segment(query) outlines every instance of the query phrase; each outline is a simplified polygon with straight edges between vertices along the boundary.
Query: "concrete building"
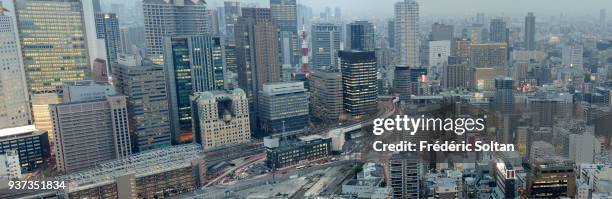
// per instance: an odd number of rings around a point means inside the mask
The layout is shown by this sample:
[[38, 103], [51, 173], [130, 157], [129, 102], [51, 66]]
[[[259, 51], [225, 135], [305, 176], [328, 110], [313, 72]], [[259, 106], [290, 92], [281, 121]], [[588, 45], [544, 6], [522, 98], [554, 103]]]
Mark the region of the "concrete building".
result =
[[143, 198], [172, 197], [198, 190], [204, 183], [206, 179], [206, 165], [202, 156], [202, 147], [196, 144], [186, 144], [183, 145], [147, 151], [97, 165], [82, 171], [57, 177], [56, 180], [65, 181], [66, 187], [59, 197], [68, 198]]
[[389, 161], [389, 173], [387, 185], [391, 188], [391, 197], [395, 199], [412, 198], [420, 198], [420, 188], [419, 190], [422, 175], [421, 170], [422, 164], [419, 159], [412, 154], [394, 154]]
[[314, 69], [320, 69], [323, 67], [329, 67], [333, 69], [338, 68], [338, 51], [342, 50], [341, 45], [342, 41], [342, 27], [338, 25], [330, 23], [318, 23], [312, 25], [311, 29], [312, 53], [312, 59], [310, 63]]
[[439, 23], [434, 23], [431, 28], [432, 28], [430, 37], [430, 41], [442, 41], [446, 40], [451, 41], [455, 38], [453, 36], [454, 32], [454, 28], [452, 25], [448, 25]]
[[395, 34], [399, 61], [398, 64], [413, 67], [419, 66], [419, 30], [419, 6], [417, 2], [413, 0], [406, 0], [395, 3]]
[[166, 80], [166, 85], [169, 101], [170, 118], [171, 122], [172, 144], [187, 142], [192, 139], [192, 128], [189, 96], [195, 92], [202, 92], [224, 88], [224, 76], [222, 47], [220, 43], [220, 38], [202, 35], [197, 35], [185, 36], [176, 35], [165, 38], [164, 48]]
[[237, 88], [232, 91], [211, 91], [195, 93], [192, 97], [192, 106], [194, 131], [195, 133], [194, 139], [195, 143], [201, 144], [206, 149], [214, 148], [229, 145], [246, 143], [250, 141], [251, 133], [250, 129], [248, 101], [246, 94], [242, 89]]
[[[17, 32], [14, 26], [12, 17], [4, 15], [3, 11], [0, 11], [0, 43], [2, 50], [0, 54], [0, 78], [0, 129], [28, 125], [31, 121], [30, 107], [25, 74], [21, 56], [21, 50], [17, 36]], [[4, 9], [0, 2], [0, 10]]]
[[[127, 105], [132, 147], [134, 153], [170, 146], [171, 144], [171, 133], [167, 90], [163, 66], [153, 64], [148, 61], [134, 64], [120, 59], [113, 73], [113, 81], [117, 92], [128, 97]], [[135, 60], [136, 57], [127, 55], [120, 55], [125, 58], [130, 57]]]
[[395, 67], [394, 78], [394, 82], [393, 84], [395, 92], [399, 94], [400, 100], [405, 101], [409, 100], [412, 95], [419, 95], [419, 88], [422, 81], [426, 78], [427, 74], [427, 68], [417, 67], [410, 67], [399, 65]]
[[562, 63], [563, 67], [574, 68], [576, 68], [580, 70], [583, 68], [583, 47], [582, 45], [574, 44], [571, 44], [564, 46], [562, 50]]
[[569, 134], [569, 159], [573, 160], [576, 164], [585, 163], [593, 163], [594, 160], [594, 156], [596, 149], [595, 147], [596, 139], [590, 132], [586, 132], [582, 134]]
[[489, 34], [490, 34], [489, 39], [490, 42], [499, 43], [508, 43], [509, 41], [509, 30], [506, 25], [506, 23], [503, 19], [499, 18], [495, 19], [491, 19], [490, 23]]
[[[3, 178], [7, 178], [11, 180], [20, 179], [21, 179], [22, 175], [21, 170], [22, 170], [20, 165], [19, 156], [18, 152], [15, 150], [5, 150], [4, 153], [0, 153], [0, 176]], [[0, 178], [0, 182], [5, 182], [5, 180]]]
[[209, 31], [206, 24], [207, 14], [205, 1], [201, 0], [175, 0], [171, 1], [155, 0], [144, 0], [143, 5], [145, 36], [145, 42], [147, 55], [154, 63], [159, 64], [164, 63], [164, 37], [171, 34], [178, 35], [188, 35], [205, 34]]
[[307, 160], [311, 160], [323, 158], [328, 156], [331, 154], [332, 148], [331, 144], [332, 140], [331, 138], [322, 137], [318, 135], [311, 135], [292, 140], [281, 140], [278, 137], [274, 138], [267, 137], [264, 144], [266, 148], [266, 158], [265, 165], [274, 170], [285, 167], [297, 164], [302, 161]]
[[513, 111], [514, 107], [514, 103], [513, 86], [514, 82], [512, 78], [508, 77], [499, 76], [495, 78], [495, 93], [494, 106], [493, 108], [505, 113], [509, 113]]
[[46, 132], [37, 129], [32, 125], [23, 126], [10, 128], [0, 129], [0, 153], [10, 153], [10, 151], [15, 151], [16, 155], [18, 155], [18, 165], [22, 173], [33, 171], [36, 169], [44, 167], [47, 162], [47, 158], [49, 158], [51, 154], [48, 136]]
[[470, 84], [468, 79], [466, 79], [466, 74], [468, 70], [467, 63], [463, 62], [461, 58], [454, 56], [448, 57], [448, 61], [443, 65], [442, 86], [444, 88], [450, 89], [461, 88], [469, 88]]
[[115, 95], [116, 91], [112, 85], [108, 84], [99, 84], [91, 80], [83, 80], [81, 81], [75, 81], [65, 82], [62, 90], [63, 90], [62, 102], [64, 103], [77, 102], [92, 101], [104, 99], [108, 96]]
[[374, 25], [367, 21], [355, 21], [346, 25], [346, 35], [347, 33], [345, 49], [350, 50], [373, 51], [375, 50], [375, 34]]
[[281, 67], [279, 64], [279, 48], [277, 30], [277, 26], [269, 8], [242, 8], [242, 15], [238, 20], [235, 28], [236, 40], [236, 47], [235, 51], [237, 59], [238, 84], [240, 88], [244, 89], [249, 99], [251, 118], [251, 127], [255, 127], [257, 122], [256, 117], [258, 110], [258, 95], [260, 90], [263, 89], [263, 84], [273, 82], [277, 82], [281, 80]]
[[429, 64], [430, 70], [432, 70], [436, 71], [437, 68], [441, 69], [443, 65], [447, 62], [448, 62], [448, 58], [451, 54], [451, 41], [449, 40], [440, 40], [436, 41], [430, 41], [429, 44]]
[[515, 198], [519, 197], [518, 189], [519, 187], [517, 172], [513, 166], [512, 163], [506, 162], [502, 160], [497, 160], [493, 169], [496, 186], [492, 192], [492, 197], [497, 198]]
[[341, 60], [341, 66], [343, 90], [343, 101], [344, 111], [352, 116], [360, 117], [368, 114], [375, 113], [377, 109], [377, 92], [378, 94], [377, 81], [376, 59], [374, 51], [340, 51], [339, 56]]
[[524, 46], [526, 50], [536, 50], [535, 35], [536, 31], [535, 28], [535, 17], [533, 13], [529, 12], [527, 16], [525, 17], [524, 40]]
[[533, 170], [527, 175], [526, 196], [530, 198], [539, 198], [543, 197], [547, 198], [568, 197], [574, 197], [576, 190], [576, 181], [573, 164], [571, 161], [559, 160], [552, 159], [554, 160], [549, 160], [539, 161], [532, 163]]
[[297, 132], [303, 132], [307, 130], [309, 123], [309, 97], [308, 92], [304, 87], [303, 82], [286, 82], [281, 83], [270, 83], [264, 84], [263, 89], [259, 95], [259, 111], [257, 116], [259, 123], [258, 129], [262, 130], [269, 135], [273, 134]]
[[310, 87], [309, 91], [310, 93], [310, 106], [312, 115], [317, 118], [323, 121], [334, 121], [338, 120], [343, 111], [342, 76], [343, 75], [339, 72], [319, 70], [315, 70], [310, 73], [309, 83]]
[[57, 170], [64, 172], [70, 172], [87, 169], [88, 167], [111, 160], [128, 156], [132, 153], [130, 141], [127, 105], [127, 100], [125, 96], [107, 96], [106, 99], [91, 101], [73, 102], [51, 105], [50, 109], [55, 135]]
[[484, 43], [480, 44], [470, 44], [470, 66], [480, 68], [483, 67], [505, 67], [508, 65], [508, 61], [507, 44], [505, 43]]

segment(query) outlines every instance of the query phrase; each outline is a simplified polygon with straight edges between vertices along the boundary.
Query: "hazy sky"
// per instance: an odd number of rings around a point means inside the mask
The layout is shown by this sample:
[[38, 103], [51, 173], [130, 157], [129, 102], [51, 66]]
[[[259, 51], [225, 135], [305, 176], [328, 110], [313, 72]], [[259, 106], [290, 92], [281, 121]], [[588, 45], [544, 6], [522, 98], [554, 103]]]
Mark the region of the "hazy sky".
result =
[[[603, 8], [608, 10], [612, 10], [612, 0], [416, 0], [419, 2], [422, 15], [426, 16], [437, 15], [471, 15], [477, 12], [500, 15], [522, 15], [531, 11], [536, 13], [536, 15], [552, 15], [557, 16], [562, 12], [569, 16], [582, 16], [586, 15], [599, 16], [599, 10]], [[343, 12], [354, 15], [366, 13], [371, 16], [388, 17], [393, 15], [393, 4], [401, 0], [298, 0], [298, 3], [304, 4], [313, 8], [315, 16], [326, 7], [341, 7]], [[268, 6], [268, 0], [240, 0], [245, 3], [255, 2], [262, 6]], [[207, 0], [208, 4], [212, 6], [220, 5], [225, 0]]]

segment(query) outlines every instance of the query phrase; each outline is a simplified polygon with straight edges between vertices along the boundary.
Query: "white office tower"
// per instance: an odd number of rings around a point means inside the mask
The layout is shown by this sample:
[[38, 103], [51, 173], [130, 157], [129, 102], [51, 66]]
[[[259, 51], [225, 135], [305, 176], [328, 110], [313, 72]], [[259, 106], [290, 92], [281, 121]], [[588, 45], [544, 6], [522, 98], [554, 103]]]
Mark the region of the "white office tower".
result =
[[395, 3], [395, 31], [396, 44], [399, 53], [398, 56], [400, 65], [406, 65], [411, 67], [415, 67], [419, 66], [419, 10], [418, 3], [413, 0], [403, 0], [405, 1]]
[[18, 39], [17, 39], [12, 17], [4, 15], [1, 1], [0, 4], [0, 87], [0, 129], [27, 125], [30, 120], [30, 113], [27, 94], [25, 75], [20, 54], [21, 52]]
[[564, 46], [562, 50], [562, 64], [564, 67], [582, 69], [583, 65], [583, 47], [582, 45], [574, 44], [569, 44], [565, 46]]

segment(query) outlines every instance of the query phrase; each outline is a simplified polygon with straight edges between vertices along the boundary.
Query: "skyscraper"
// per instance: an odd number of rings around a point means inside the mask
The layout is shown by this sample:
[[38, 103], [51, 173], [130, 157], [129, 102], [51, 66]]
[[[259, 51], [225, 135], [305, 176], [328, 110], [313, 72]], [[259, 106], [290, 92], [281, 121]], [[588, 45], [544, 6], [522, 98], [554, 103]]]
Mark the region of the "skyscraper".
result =
[[337, 68], [338, 51], [341, 49], [342, 33], [341, 27], [338, 25], [330, 23], [319, 23], [312, 25], [311, 31], [312, 51], [312, 58], [311, 65], [316, 69], [320, 68], [325, 67]]
[[158, 65], [154, 65], [147, 60], [141, 63], [136, 56], [121, 54], [117, 66], [113, 72], [113, 79], [117, 92], [128, 97], [127, 106], [133, 152], [138, 152], [165, 147], [171, 145], [171, 132], [168, 105], [168, 98], [167, 94], [164, 70], [163, 66]]
[[282, 65], [298, 66], [300, 59], [300, 55], [298, 37], [298, 22], [297, 15], [296, 0], [270, 0], [270, 8], [273, 19], [274, 18], [279, 30], [280, 48], [281, 61]]
[[96, 25], [97, 35], [96, 33], [98, 39], [103, 39], [104, 41], [106, 52], [106, 57], [105, 57], [107, 65], [108, 74], [112, 74], [112, 69], [116, 66], [117, 62], [117, 55], [119, 51], [120, 45], [120, 39], [119, 22], [116, 14], [112, 13], [96, 13]]
[[[170, 114], [173, 136], [173, 143], [178, 143], [189, 139], [192, 131], [191, 113], [189, 96], [195, 92], [201, 92], [223, 88], [223, 57], [220, 42], [220, 38], [216, 37], [198, 35], [188, 36], [183, 36], [175, 35], [166, 37], [164, 43], [164, 50], [166, 78], [169, 101]], [[185, 138], [181, 141], [180, 137]]]
[[143, 6], [145, 29], [145, 41], [147, 56], [152, 59], [154, 63], [159, 64], [163, 63], [163, 51], [164, 37], [171, 35], [187, 35], [204, 34], [208, 33], [207, 25], [206, 21], [207, 17], [206, 4], [204, 0], [175, 0], [171, 1], [163, 0], [143, 0]]
[[31, 92], [36, 93], [54, 92], [60, 89], [64, 81], [73, 81], [87, 79], [90, 72], [90, 63], [88, 54], [85, 21], [83, 17], [83, 6], [80, 0], [21, 0], [15, 2], [17, 21], [22, 50], [28, 88]]
[[242, 89], [235, 89], [231, 91], [208, 91], [195, 93], [192, 97], [192, 107], [194, 115], [193, 119], [195, 135], [193, 140], [201, 145], [206, 149], [228, 145], [245, 143], [249, 141], [251, 137], [248, 102], [246, 94]]
[[430, 40], [433, 41], [447, 40], [452, 41], [453, 39], [454, 30], [454, 26], [439, 23], [436, 23], [432, 24], [432, 31], [430, 36]]
[[258, 91], [262, 89], [264, 83], [275, 82], [280, 81], [281, 73], [281, 69], [278, 58], [278, 46], [277, 28], [276, 23], [272, 17], [270, 9], [266, 8], [243, 8], [241, 17], [239, 18], [235, 28], [236, 40], [236, 47], [235, 51], [237, 59], [239, 87], [245, 89], [251, 105], [251, 116], [252, 128], [257, 121], [254, 117], [257, 113], [257, 109]]
[[529, 12], [527, 16], [525, 18], [525, 29], [524, 27], [525, 34], [524, 38], [525, 46], [524, 46], [526, 50], [534, 50], [536, 49], [535, 38], [535, 32], [536, 34], [535, 25], [535, 17], [533, 13]]
[[513, 109], [514, 98], [513, 93], [513, 81], [514, 83], [513, 78], [500, 76], [495, 78], [495, 89], [494, 108], [504, 113], [510, 113]]
[[344, 111], [352, 116], [364, 116], [364, 115], [376, 112], [377, 106], [377, 92], [378, 94], [377, 81], [376, 59], [374, 51], [340, 51], [339, 56], [341, 60], [341, 66], [343, 90], [343, 101]]
[[2, 46], [2, 53], [0, 53], [0, 84], [0, 129], [28, 125], [31, 120], [30, 109], [28, 97], [24, 70], [21, 58], [21, 51], [19, 47], [19, 42], [16, 36], [17, 32], [14, 27], [13, 21], [12, 17], [4, 15], [2, 9], [4, 9], [0, 1], [0, 46]]
[[132, 153], [130, 143], [130, 136], [128, 130], [128, 125], [127, 100], [125, 96], [108, 96], [102, 100], [73, 102], [51, 105], [50, 110], [52, 116], [54, 132], [56, 133], [56, 158], [58, 171], [67, 172], [71, 172], [85, 169], [94, 165], [111, 160], [128, 156]]
[[489, 34], [490, 32], [489, 40], [492, 42], [503, 42], [508, 43], [509, 41], [509, 31], [507, 27], [506, 26], [506, 22], [502, 19], [498, 18], [496, 19], [491, 19], [490, 23]]
[[413, 0], [404, 0], [395, 4], [395, 28], [396, 34], [395, 34], [398, 52], [399, 64], [413, 67], [420, 66], [419, 51], [419, 6], [417, 2]]
[[602, 9], [601, 8], [600, 13], [599, 25], [601, 33], [605, 35], [608, 31], [607, 27], [606, 14], [606, 9]]
[[346, 49], [349, 50], [374, 51], [375, 47], [375, 38], [374, 25], [367, 21], [355, 21], [346, 25], [346, 34], [347, 32], [346, 43]]
[[239, 17], [241, 16], [241, 12], [240, 1], [225, 1], [224, 3], [225, 29], [225, 40], [228, 45], [235, 45], [235, 36], [234, 32], [235, 30], [235, 26], [237, 22]]
[[263, 85], [263, 89], [259, 95], [258, 114], [259, 128], [270, 135], [274, 134], [296, 132], [304, 132], [307, 128], [309, 124], [309, 108], [308, 93], [304, 86], [304, 82], [279, 82], [277, 83], [267, 83]]
[[396, 20], [392, 19], [388, 21], [387, 26], [388, 32], [387, 34], [388, 38], [388, 42], [389, 48], [395, 48], [395, 21]]

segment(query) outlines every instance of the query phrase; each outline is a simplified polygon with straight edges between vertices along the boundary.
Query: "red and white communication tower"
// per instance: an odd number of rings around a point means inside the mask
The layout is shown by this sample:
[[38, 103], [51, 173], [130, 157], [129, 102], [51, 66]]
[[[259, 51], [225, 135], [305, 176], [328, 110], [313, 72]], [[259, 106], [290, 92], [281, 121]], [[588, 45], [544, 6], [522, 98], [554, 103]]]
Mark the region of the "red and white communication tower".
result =
[[[302, 42], [301, 49], [302, 61], [301, 72], [305, 74], [309, 72], [310, 70], [309, 63], [309, 59], [308, 54], [309, 56], [309, 51], [307, 39], [307, 35], [305, 25], [303, 25], [301, 33]], [[302, 21], [304, 21], [303, 18]]]

